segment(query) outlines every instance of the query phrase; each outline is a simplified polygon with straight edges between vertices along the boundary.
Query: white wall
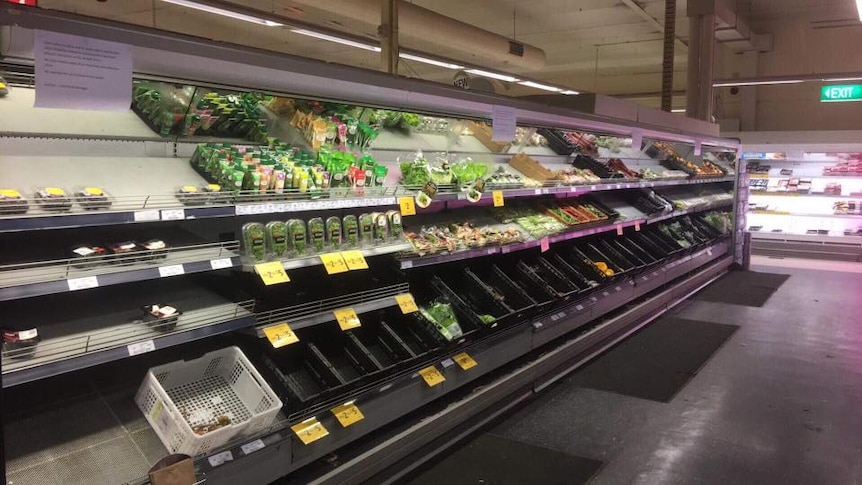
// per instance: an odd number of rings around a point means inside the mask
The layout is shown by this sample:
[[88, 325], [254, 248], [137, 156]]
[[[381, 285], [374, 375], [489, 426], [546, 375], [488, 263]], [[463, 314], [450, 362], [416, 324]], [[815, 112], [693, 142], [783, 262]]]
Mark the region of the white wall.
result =
[[[787, 19], [758, 22], [757, 32], [773, 34], [773, 51], [759, 54], [757, 76], [862, 72], [862, 26], [855, 19], [855, 25], [846, 27], [814, 28], [824, 23], [813, 22], [815, 18], [798, 16]], [[813, 130], [862, 130], [862, 102], [848, 103], [820, 103], [820, 81], [793, 85], [757, 86], [756, 129], [760, 131]], [[716, 78], [749, 77], [744, 71], [741, 54], [717, 55]], [[741, 94], [731, 96], [729, 88], [719, 88], [718, 93], [722, 100], [723, 118], [740, 117]]]

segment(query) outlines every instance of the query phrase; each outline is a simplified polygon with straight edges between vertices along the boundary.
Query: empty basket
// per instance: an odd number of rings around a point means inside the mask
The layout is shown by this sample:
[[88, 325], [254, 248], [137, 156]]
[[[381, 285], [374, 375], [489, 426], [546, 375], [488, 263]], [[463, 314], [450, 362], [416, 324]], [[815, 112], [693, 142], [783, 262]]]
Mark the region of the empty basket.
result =
[[[178, 361], [151, 368], [148, 372], [136, 396], [136, 403], [167, 449], [172, 453], [179, 453], [196, 456], [222, 446], [237, 438], [260, 432], [271, 425], [282, 406], [281, 401], [240, 350], [236, 347], [228, 347], [189, 361]], [[220, 421], [224, 425], [199, 435], [206, 427], [215, 428]]]

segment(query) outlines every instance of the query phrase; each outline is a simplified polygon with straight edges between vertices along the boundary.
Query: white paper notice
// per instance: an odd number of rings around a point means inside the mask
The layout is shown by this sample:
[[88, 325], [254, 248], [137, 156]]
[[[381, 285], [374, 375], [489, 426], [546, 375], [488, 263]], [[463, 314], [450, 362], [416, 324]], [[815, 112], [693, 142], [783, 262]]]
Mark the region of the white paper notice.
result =
[[509, 142], [514, 141], [517, 117], [515, 108], [494, 105], [492, 109], [492, 141]]
[[110, 111], [128, 111], [132, 95], [132, 57], [129, 45], [45, 31], [35, 31], [35, 63], [36, 83], [35, 106], [45, 108], [59, 108]]

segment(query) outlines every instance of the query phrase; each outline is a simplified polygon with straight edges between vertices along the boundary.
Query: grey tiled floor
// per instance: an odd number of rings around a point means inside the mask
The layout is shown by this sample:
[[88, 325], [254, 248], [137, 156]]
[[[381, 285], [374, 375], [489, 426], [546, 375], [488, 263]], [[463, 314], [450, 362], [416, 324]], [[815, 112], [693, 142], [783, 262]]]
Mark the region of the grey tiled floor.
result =
[[576, 387], [565, 380], [491, 430], [495, 434], [605, 462], [605, 467], [591, 480], [593, 485], [618, 484], [862, 484], [862, 279], [862, 273], [817, 272], [805, 269], [769, 267], [753, 269], [793, 275], [762, 308], [693, 301], [685, 302], [672, 312], [680, 317], [742, 326], [702, 369], [668, 404]]

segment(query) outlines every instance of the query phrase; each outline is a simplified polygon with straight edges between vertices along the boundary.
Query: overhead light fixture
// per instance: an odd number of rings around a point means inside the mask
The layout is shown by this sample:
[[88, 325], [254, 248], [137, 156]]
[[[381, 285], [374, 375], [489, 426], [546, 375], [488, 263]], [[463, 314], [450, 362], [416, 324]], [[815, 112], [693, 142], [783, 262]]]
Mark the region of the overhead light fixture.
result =
[[672, 108], [671, 113], [685, 113], [686, 111], [686, 109], [673, 109]]
[[552, 86], [538, 83], [530, 81], [523, 81], [518, 84], [525, 86], [543, 90], [555, 92], [559, 92], [563, 89], [556, 87]]
[[187, 0], [161, 0], [167, 3], [190, 8], [214, 14], [249, 22], [270, 27], [283, 26], [284, 24], [261, 18], [209, 5]]
[[572, 90], [564, 90], [560, 92], [560, 94], [567, 95], [579, 95], [580, 93], [580, 92]]
[[[854, 81], [858, 81], [862, 80], [862, 77], [846, 77], [844, 78], [828, 78], [820, 79], [824, 82], [835, 82]], [[862, 0], [857, 0], [861, 2], [862, 2]]]
[[487, 71], [476, 69], [468, 69], [466, 72], [480, 76], [486, 77], [503, 81], [510, 82], [518, 82], [520, 79], [510, 76]]
[[399, 53], [400, 58], [414, 61], [423, 63], [454, 70], [464, 69], [464, 66], [459, 65], [442, 61], [436, 60], [414, 55], [405, 53]]
[[336, 43], [375, 52], [381, 52], [382, 50], [380, 47], [331, 35], [309, 30], [301, 29], [291, 29], [291, 32], [311, 37]]
[[860, 18], [860, 21], [862, 21], [862, 0], [856, 0], [857, 11]]
[[797, 78], [792, 80], [775, 80], [753, 81], [741, 81], [737, 82], [731, 81], [715, 83], [714, 82], [713, 87], [727, 87], [748, 86], [769, 85], [792, 84], [797, 84], [802, 83], [805, 81]]

